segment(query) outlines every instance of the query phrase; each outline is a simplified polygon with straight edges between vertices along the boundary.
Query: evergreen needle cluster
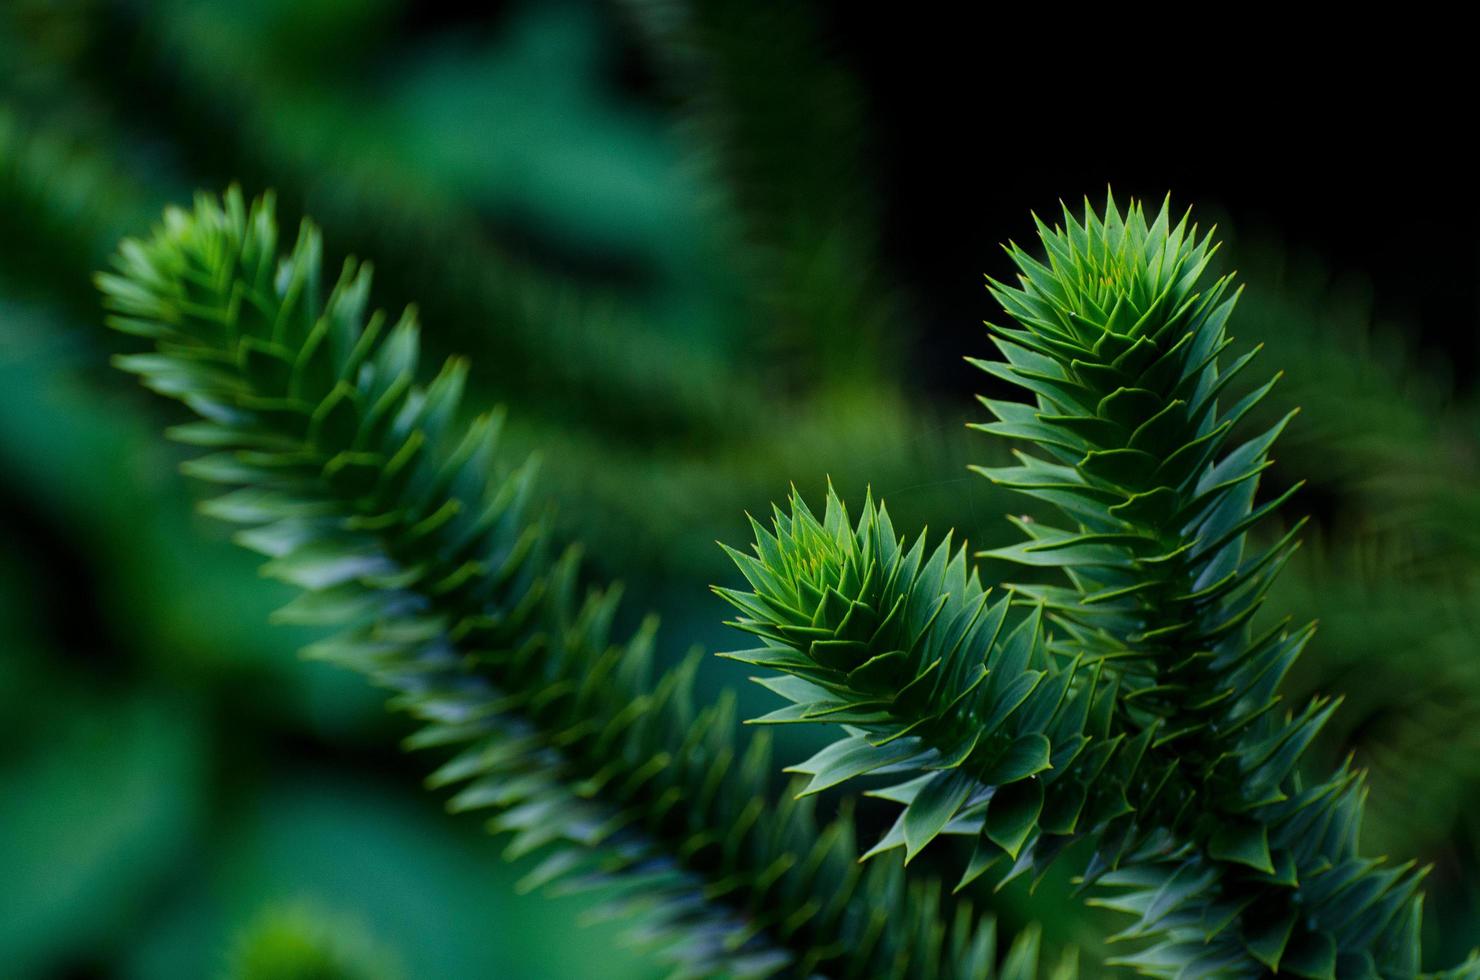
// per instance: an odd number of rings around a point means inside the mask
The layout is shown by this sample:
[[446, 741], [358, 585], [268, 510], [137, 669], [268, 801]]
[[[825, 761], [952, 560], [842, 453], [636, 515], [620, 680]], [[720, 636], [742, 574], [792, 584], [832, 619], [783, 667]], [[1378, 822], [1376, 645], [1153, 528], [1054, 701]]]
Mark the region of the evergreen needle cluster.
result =
[[[114, 328], [149, 340], [154, 350], [116, 358], [151, 389], [183, 403], [199, 418], [170, 430], [171, 437], [207, 451], [184, 467], [194, 477], [233, 488], [202, 505], [206, 513], [244, 527], [236, 539], [269, 558], [263, 572], [303, 589], [278, 618], [340, 628], [310, 653], [353, 667], [391, 690], [395, 704], [422, 723], [408, 746], [457, 750], [429, 779], [434, 787], [457, 787], [452, 810], [489, 812], [488, 829], [507, 835], [509, 855], [544, 854], [524, 885], [603, 890], [610, 910], [684, 975], [772, 975], [1031, 977], [1038, 973], [1038, 932], [1026, 929], [999, 959], [994, 922], [894, 864], [859, 864], [848, 817], [819, 825], [810, 802], [775, 792], [767, 740], [739, 743], [733, 700], [694, 704], [695, 654], [667, 672], [655, 665], [653, 622], [624, 637], [615, 628], [619, 592], [584, 582], [576, 548], [556, 549], [533, 502], [533, 467], [508, 467], [498, 453], [499, 415], [459, 419], [467, 364], [450, 359], [425, 386], [417, 381], [419, 340], [414, 310], [393, 321], [369, 308], [370, 270], [350, 259], [332, 284], [323, 275], [320, 234], [306, 222], [291, 249], [281, 254], [271, 198], [248, 205], [234, 188], [221, 200], [201, 195], [191, 212], [171, 208], [152, 238], [122, 242], [111, 273], [98, 276]], [[1055, 975], [1072, 977], [1075, 962], [1066, 958]]]
[[[186, 472], [231, 488], [202, 509], [243, 528], [237, 540], [268, 557], [264, 571], [303, 590], [279, 618], [338, 628], [310, 652], [365, 672], [422, 725], [407, 745], [448, 753], [430, 784], [457, 788], [452, 809], [486, 811], [513, 856], [542, 853], [525, 885], [603, 890], [609, 908], [683, 974], [1028, 977], [1039, 974], [1038, 931], [1026, 929], [999, 960], [995, 922], [905, 866], [938, 837], [964, 838], [956, 893], [1073, 863], [1090, 901], [1130, 915], [1124, 964], [1156, 977], [1414, 977], [1420, 973], [1421, 871], [1360, 854], [1363, 776], [1347, 765], [1321, 778], [1301, 769], [1302, 754], [1337, 706], [1330, 698], [1287, 709], [1278, 691], [1313, 627], [1254, 626], [1271, 583], [1296, 546], [1298, 523], [1262, 547], [1253, 538], [1290, 492], [1263, 501], [1256, 490], [1284, 421], [1251, 433], [1243, 423], [1274, 382], [1228, 396], [1254, 352], [1226, 361], [1236, 291], [1206, 272], [1215, 247], [1184, 218], [1114, 204], [1039, 229], [1042, 257], [1011, 245], [1017, 284], [989, 283], [1013, 324], [991, 330], [1004, 360], [976, 362], [1028, 400], [982, 399], [993, 418], [976, 428], [1024, 444], [1016, 465], [981, 471], [1053, 518], [1017, 519], [1022, 541], [975, 557], [1026, 568], [1023, 581], [986, 582], [964, 546], [898, 536], [884, 505], [866, 498], [857, 521], [831, 490], [820, 518], [795, 494], [767, 528], [755, 521], [753, 554], [728, 550], [750, 588], [719, 590], [760, 645], [724, 655], [769, 671], [760, 681], [788, 703], [757, 722], [833, 724], [839, 738], [790, 770], [808, 780], [778, 794], [765, 737], [741, 744], [732, 698], [695, 704], [696, 653], [669, 671], [658, 666], [651, 618], [626, 636], [617, 627], [619, 590], [589, 584], [575, 548], [557, 548], [535, 500], [533, 465], [511, 466], [498, 453], [499, 414], [461, 418], [467, 363], [454, 358], [419, 384], [417, 315], [370, 312], [370, 269], [350, 259], [332, 284], [324, 278], [319, 233], [306, 221], [291, 249], [281, 250], [270, 197], [250, 205], [234, 190], [167, 214], [151, 238], [122, 243], [112, 273], [98, 276], [113, 326], [152, 345], [116, 363], [197, 415], [170, 435], [206, 451]], [[899, 807], [893, 827], [859, 860], [849, 814], [819, 825], [812, 797], [868, 777], [869, 793]], [[1448, 975], [1480, 978], [1474, 959]], [[1071, 955], [1052, 974], [1073, 976]]]
[[[718, 589], [741, 613], [735, 624], [762, 645], [725, 655], [773, 672], [759, 680], [789, 703], [757, 721], [837, 724], [839, 739], [794, 769], [811, 776], [808, 793], [881, 772], [897, 780], [869, 792], [901, 806], [895, 825], [868, 854], [903, 848], [907, 860], [941, 834], [972, 841], [958, 889], [1000, 865], [999, 881], [1041, 872], [1068, 850], [1092, 901], [1133, 917], [1118, 939], [1138, 940], [1119, 962], [1158, 977], [1254, 977], [1271, 972], [1313, 978], [1412, 977], [1420, 972], [1421, 871], [1360, 854], [1363, 777], [1348, 765], [1322, 778], [1300, 771], [1300, 757], [1337, 705], [1323, 697], [1290, 711], [1280, 701], [1279, 684], [1313, 633], [1312, 626], [1251, 627], [1272, 580], [1295, 548], [1299, 523], [1265, 547], [1250, 535], [1294, 490], [1264, 501], [1255, 493], [1284, 420], [1251, 434], [1240, 423], [1274, 382], [1234, 399], [1224, 393], [1256, 351], [1228, 360], [1228, 322], [1238, 298], [1227, 277], [1208, 280], [1211, 240], [1164, 207], [1149, 217], [1137, 203], [1122, 213], [1113, 200], [1053, 227], [1038, 221], [1041, 256], [1010, 245], [1018, 282], [988, 284], [1013, 324], [990, 328], [1003, 360], [974, 362], [1028, 400], [982, 399], [993, 419], [976, 428], [1025, 445], [1014, 466], [980, 470], [989, 480], [1029, 497], [1050, 520], [1017, 519], [1022, 541], [978, 556], [1028, 568], [1029, 580], [986, 588], [963, 548], [897, 538], [885, 508], [868, 499], [856, 524], [833, 493], [820, 521], [796, 495], [767, 529], [756, 523], [753, 555], [730, 551], [750, 589]], [[1477, 976], [1473, 960], [1454, 975]]]

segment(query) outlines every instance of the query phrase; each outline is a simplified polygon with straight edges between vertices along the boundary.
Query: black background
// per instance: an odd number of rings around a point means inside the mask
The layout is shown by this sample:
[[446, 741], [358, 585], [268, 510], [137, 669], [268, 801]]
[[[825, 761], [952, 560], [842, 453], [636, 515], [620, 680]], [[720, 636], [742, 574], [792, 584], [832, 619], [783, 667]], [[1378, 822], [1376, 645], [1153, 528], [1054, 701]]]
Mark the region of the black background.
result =
[[[1031, 24], [1006, 19], [997, 5], [955, 5], [904, 11], [886, 5], [826, 3], [823, 44], [862, 81], [872, 118], [876, 173], [886, 210], [885, 249], [939, 341], [925, 352], [974, 349], [991, 304], [982, 288], [982, 274], [1007, 275], [1000, 240], [1032, 238], [1028, 209], [1047, 216], [1088, 196], [1099, 206], [1107, 188], [1156, 202], [1169, 192], [1178, 211], [1191, 203], [1206, 220], [1226, 214], [1240, 231], [1319, 255], [1333, 274], [1354, 273], [1372, 282], [1377, 318], [1404, 322], [1427, 355], [1450, 362], [1457, 388], [1468, 390], [1480, 355], [1480, 209], [1475, 196], [1477, 110], [1473, 34], [1458, 24], [1367, 24], [1364, 37], [1351, 36], [1350, 17], [1298, 37], [1275, 16], [1259, 22], [1248, 39], [1235, 36], [1236, 24], [1212, 24], [1158, 40], [1140, 24], [1086, 25], [1074, 10], [1037, 11]], [[955, 356], [938, 362], [945, 384], [974, 380], [948, 366]], [[1256, 12], [1207, 9], [1205, 13], [1240, 22]], [[1126, 16], [1148, 18], [1152, 10], [1131, 8]], [[1078, 43], [1065, 43], [1065, 33], [1084, 31]]]

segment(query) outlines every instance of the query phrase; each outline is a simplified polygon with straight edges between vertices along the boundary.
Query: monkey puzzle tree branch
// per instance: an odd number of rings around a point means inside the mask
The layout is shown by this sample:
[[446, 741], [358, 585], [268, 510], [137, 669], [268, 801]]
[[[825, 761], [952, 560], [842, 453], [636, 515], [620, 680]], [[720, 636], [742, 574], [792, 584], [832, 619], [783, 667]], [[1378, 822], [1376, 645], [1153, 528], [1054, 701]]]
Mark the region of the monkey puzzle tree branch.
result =
[[[281, 256], [270, 198], [248, 206], [234, 188], [222, 201], [202, 195], [191, 212], [171, 209], [152, 238], [121, 244], [114, 273], [98, 276], [115, 328], [151, 340], [154, 351], [116, 359], [147, 386], [188, 406], [200, 418], [170, 430], [175, 439], [210, 450], [185, 466], [196, 477], [235, 488], [203, 505], [207, 514], [245, 526], [237, 540], [270, 558], [263, 571], [304, 590], [278, 618], [341, 628], [309, 652], [357, 668], [391, 690], [395, 703], [423, 723], [407, 745], [459, 749], [429, 780], [435, 786], [456, 786], [452, 809], [490, 811], [489, 829], [507, 835], [510, 855], [544, 854], [524, 884], [603, 889], [614, 913], [681, 973], [999, 976], [993, 924], [959, 903], [949, 916], [935, 884], [906, 881], [898, 865], [859, 866], [848, 818], [819, 827], [808, 803], [773, 795], [766, 739], [739, 745], [731, 698], [700, 708], [694, 704], [695, 655], [670, 672], [657, 669], [652, 620], [624, 639], [614, 629], [619, 591], [584, 586], [575, 549], [557, 552], [532, 506], [533, 469], [508, 467], [498, 456], [498, 415], [459, 421], [465, 364], [453, 358], [424, 386], [417, 383], [418, 327], [409, 309], [396, 323], [368, 310], [370, 271], [350, 260], [332, 287], [322, 276], [319, 233], [306, 222], [290, 252]], [[1000, 976], [1036, 973], [1037, 934], [1028, 930], [1014, 943]]]

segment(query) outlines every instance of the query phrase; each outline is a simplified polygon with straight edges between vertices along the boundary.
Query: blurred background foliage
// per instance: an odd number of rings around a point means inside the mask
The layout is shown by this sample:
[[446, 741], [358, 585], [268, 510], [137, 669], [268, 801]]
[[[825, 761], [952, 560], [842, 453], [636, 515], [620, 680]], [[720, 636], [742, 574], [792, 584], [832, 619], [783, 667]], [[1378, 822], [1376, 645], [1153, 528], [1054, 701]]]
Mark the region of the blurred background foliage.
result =
[[[1356, 253], [1340, 225], [1323, 235], [1280, 210], [1290, 189], [1260, 198], [1260, 172], [1150, 166], [1111, 143], [1072, 166], [1035, 160], [1034, 137], [958, 111], [977, 96], [957, 79], [929, 105], [961, 131], [990, 128], [998, 149], [967, 162], [942, 157], [899, 101], [920, 88], [915, 34], [872, 39], [840, 10], [772, 2], [505, 2], [468, 15], [454, 5], [391, 0], [13, 0], [0, 6], [0, 704], [8, 736], [0, 756], [0, 964], [20, 977], [535, 977], [655, 975], [654, 961], [616, 946], [612, 924], [575, 928], [586, 903], [515, 894], [518, 874], [471, 820], [447, 818], [395, 744], [405, 729], [357, 679], [293, 655], [310, 634], [264, 624], [285, 593], [190, 508], [197, 492], [176, 475], [179, 452], [155, 436], [169, 412], [106, 366], [119, 340], [104, 334], [89, 277], [117, 242], [199, 187], [277, 188], [285, 219], [311, 212], [325, 227], [328, 251], [372, 259], [382, 305], [420, 304], [430, 353], [472, 355], [474, 403], [509, 405], [511, 441], [543, 458], [544, 485], [566, 534], [585, 540], [593, 565], [663, 616], [670, 648], [721, 645], [723, 611], [703, 586], [732, 578], [713, 540], [742, 538], [745, 510], [761, 513], [794, 482], [814, 500], [828, 475], [850, 500], [871, 484], [905, 527], [956, 528], [977, 544], [1005, 539], [1004, 498], [964, 469], [1003, 452], [962, 425], [976, 415], [959, 355], [983, 353], [981, 272], [1005, 272], [990, 244], [1027, 233], [1026, 209], [1104, 187], [1174, 198], [1223, 223], [1224, 259], [1249, 284], [1234, 331], [1287, 375], [1267, 411], [1303, 406], [1268, 482], [1272, 491], [1304, 477], [1311, 530], [1268, 608], [1323, 624], [1289, 691], [1346, 695], [1318, 754], [1324, 765], [1351, 753], [1373, 772], [1369, 849], [1432, 863], [1427, 948], [1443, 964], [1480, 942], [1480, 409], [1474, 388], [1476, 240], [1462, 234], [1448, 265], [1393, 258], [1406, 219], [1368, 215], [1373, 247]], [[1007, 923], [1043, 919], [1046, 943], [1079, 943], [1092, 976], [1106, 929], [1052, 878], [1034, 896], [1014, 885], [997, 898]], [[715, 664], [702, 683], [740, 686], [743, 677]]]

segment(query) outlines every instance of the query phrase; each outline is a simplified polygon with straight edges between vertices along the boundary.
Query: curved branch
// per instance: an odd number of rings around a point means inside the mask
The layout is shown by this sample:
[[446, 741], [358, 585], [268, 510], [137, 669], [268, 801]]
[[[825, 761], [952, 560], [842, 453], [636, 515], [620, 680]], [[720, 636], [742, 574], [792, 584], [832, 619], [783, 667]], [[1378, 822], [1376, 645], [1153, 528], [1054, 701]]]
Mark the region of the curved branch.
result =
[[[117, 329], [152, 340], [155, 351], [116, 359], [149, 387], [189, 406], [200, 420], [172, 429], [172, 437], [213, 451], [185, 466], [196, 477], [237, 488], [202, 505], [207, 514], [246, 526], [237, 540], [271, 558], [263, 571], [304, 589], [279, 618], [342, 627], [309, 652], [354, 667], [392, 690], [395, 704], [424, 723], [407, 744], [461, 750], [431, 777], [432, 786], [459, 786], [452, 809], [490, 811], [489, 829], [510, 836], [510, 854], [545, 853], [525, 884], [604, 889], [614, 910], [682, 973], [874, 975], [882, 962], [901, 975], [996, 976], [994, 925], [963, 906], [946, 928], [937, 886], [905, 880], [899, 867], [859, 868], [847, 819], [819, 828], [807, 803], [772, 798], [766, 740], [738, 747], [730, 698], [700, 709], [693, 704], [694, 655], [666, 674], [654, 667], [652, 621], [625, 640], [616, 637], [617, 589], [583, 589], [575, 550], [557, 554], [531, 509], [532, 467], [505, 468], [497, 453], [498, 415], [458, 423], [465, 364], [451, 359], [426, 387], [417, 384], [418, 326], [411, 310], [394, 323], [368, 309], [370, 272], [350, 260], [325, 299], [318, 232], [306, 222], [291, 252], [280, 258], [270, 198], [248, 207], [234, 188], [222, 201], [200, 196], [193, 212], [170, 210], [152, 239], [122, 243], [113, 273], [98, 278]], [[1025, 932], [1003, 966], [1009, 974], [1036, 970], [1037, 934]]]

